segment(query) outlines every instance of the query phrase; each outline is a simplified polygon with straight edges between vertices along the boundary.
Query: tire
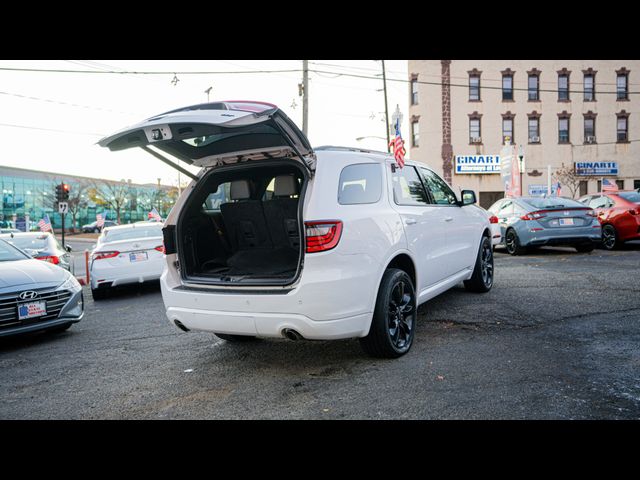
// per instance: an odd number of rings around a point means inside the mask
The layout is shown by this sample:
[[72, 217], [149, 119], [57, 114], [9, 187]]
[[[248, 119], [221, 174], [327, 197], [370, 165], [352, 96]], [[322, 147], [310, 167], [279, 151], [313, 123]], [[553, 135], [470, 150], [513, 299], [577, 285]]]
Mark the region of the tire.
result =
[[93, 289], [92, 287], [91, 291], [93, 300], [95, 301], [99, 301], [105, 299], [107, 295], [107, 289]]
[[417, 309], [415, 289], [410, 277], [406, 272], [398, 269], [387, 269], [383, 275], [378, 294], [370, 330], [367, 336], [360, 339], [361, 346], [366, 353], [374, 357], [383, 358], [398, 358], [408, 352], [414, 340]]
[[506, 231], [505, 237], [505, 243], [506, 249], [509, 254], [514, 256], [523, 254], [526, 249], [521, 246], [518, 236], [514, 229], [511, 228]]
[[582, 245], [576, 245], [575, 247], [577, 251], [577, 252], [584, 253], [588, 253], [592, 252], [595, 248], [595, 244], [586, 244]]
[[93, 233], [100, 233], [100, 230], [98, 228], [94, 228], [93, 231]]
[[494, 262], [492, 245], [489, 237], [483, 236], [477, 256], [473, 273], [470, 279], [463, 282], [465, 287], [468, 291], [479, 293], [485, 293], [491, 290], [493, 283]]
[[602, 227], [602, 247], [607, 250], [612, 250], [616, 249], [620, 247], [620, 242], [615, 228], [613, 225], [607, 224]]
[[50, 328], [47, 331], [51, 333], [57, 333], [65, 331], [69, 329], [73, 323], [74, 322], [70, 322]]
[[215, 335], [224, 340], [231, 342], [239, 343], [248, 342], [256, 340], [256, 337], [254, 336], [237, 335], [227, 334], [215, 333]]

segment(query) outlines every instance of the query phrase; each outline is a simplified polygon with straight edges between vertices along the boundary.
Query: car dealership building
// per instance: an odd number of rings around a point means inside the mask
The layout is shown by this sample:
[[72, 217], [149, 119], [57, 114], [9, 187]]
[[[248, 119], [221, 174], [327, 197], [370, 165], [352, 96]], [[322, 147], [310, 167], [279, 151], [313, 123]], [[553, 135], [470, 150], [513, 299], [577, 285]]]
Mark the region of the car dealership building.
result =
[[[420, 61], [410, 60], [409, 64], [410, 132], [404, 135], [410, 158], [426, 163], [455, 187], [474, 189], [478, 195], [480, 204], [486, 208], [505, 194], [500, 174], [500, 156], [505, 144], [510, 141], [524, 157], [523, 193], [536, 195], [546, 192], [548, 170], [555, 181], [555, 174], [563, 165], [575, 174], [575, 196], [599, 191], [602, 177], [614, 180], [620, 189], [635, 189], [640, 187], [640, 61], [618, 60], [489, 60], [432, 60]], [[571, 195], [569, 189], [563, 186], [562, 195]]]

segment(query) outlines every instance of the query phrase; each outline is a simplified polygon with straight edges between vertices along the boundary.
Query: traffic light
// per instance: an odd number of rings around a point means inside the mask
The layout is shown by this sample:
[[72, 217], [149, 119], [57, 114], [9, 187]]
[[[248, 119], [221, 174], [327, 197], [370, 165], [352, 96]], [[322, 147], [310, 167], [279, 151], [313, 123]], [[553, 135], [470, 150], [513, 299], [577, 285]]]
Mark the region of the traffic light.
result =
[[57, 202], [63, 201], [62, 200], [62, 184], [58, 184], [57, 186], [56, 184], [56, 192], [55, 197]]
[[70, 189], [70, 185], [68, 184], [62, 184], [62, 199], [63, 201], [67, 201], [69, 198]]

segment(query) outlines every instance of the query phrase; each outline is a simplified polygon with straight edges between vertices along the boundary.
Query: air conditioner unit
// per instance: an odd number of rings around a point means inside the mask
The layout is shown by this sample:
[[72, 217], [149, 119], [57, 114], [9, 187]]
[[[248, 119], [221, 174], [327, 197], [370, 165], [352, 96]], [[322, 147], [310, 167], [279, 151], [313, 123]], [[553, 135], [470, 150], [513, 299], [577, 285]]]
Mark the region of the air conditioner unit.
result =
[[540, 137], [538, 136], [532, 136], [534, 137], [530, 137], [529, 140], [530, 143], [539, 143], [540, 141]]
[[480, 137], [471, 137], [471, 142], [474, 143], [480, 143], [482, 142], [482, 138]]
[[585, 143], [591, 144], [596, 143], [596, 137], [594, 136], [586, 136]]

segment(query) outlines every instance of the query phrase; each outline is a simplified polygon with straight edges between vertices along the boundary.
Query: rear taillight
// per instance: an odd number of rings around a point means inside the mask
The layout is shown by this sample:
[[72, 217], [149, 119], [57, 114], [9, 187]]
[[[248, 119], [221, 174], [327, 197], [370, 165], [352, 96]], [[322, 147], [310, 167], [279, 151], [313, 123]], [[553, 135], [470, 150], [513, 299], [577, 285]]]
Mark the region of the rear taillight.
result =
[[491, 224], [495, 224], [499, 223], [499, 220], [497, 216], [493, 215], [489, 217], [489, 220]]
[[121, 252], [117, 251], [106, 251], [102, 252], [98, 252], [93, 255], [93, 260], [106, 259], [116, 257]]
[[161, 245], [154, 248], [154, 249], [164, 254], [165, 252], [165, 250], [164, 245]]
[[520, 217], [523, 220], [527, 221], [534, 220], [538, 220], [547, 216], [543, 214], [539, 211], [533, 211], [535, 212], [530, 212]]
[[39, 257], [35, 257], [39, 260], [45, 261], [49, 263], [55, 264], [59, 264], [60, 262], [59, 257], [55, 256], [41, 256]]
[[342, 230], [342, 222], [335, 220], [327, 220], [325, 221], [317, 221], [305, 222], [306, 234], [306, 252], [310, 253], [329, 250], [335, 247], [338, 243], [340, 239]]

